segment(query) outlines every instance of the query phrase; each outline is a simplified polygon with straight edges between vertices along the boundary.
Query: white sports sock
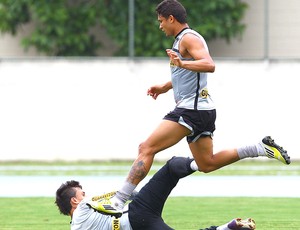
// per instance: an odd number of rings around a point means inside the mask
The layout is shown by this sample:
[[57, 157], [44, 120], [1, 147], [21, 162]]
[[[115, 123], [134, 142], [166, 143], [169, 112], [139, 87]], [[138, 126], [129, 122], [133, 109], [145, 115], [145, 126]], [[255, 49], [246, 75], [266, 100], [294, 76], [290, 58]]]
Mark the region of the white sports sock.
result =
[[110, 199], [115, 208], [119, 209], [117, 210], [121, 210], [123, 209], [126, 202], [129, 198], [133, 192], [134, 190], [137, 186], [129, 182], [125, 181], [122, 188], [118, 191], [117, 192], [115, 196]]
[[194, 159], [190, 164], [190, 168], [194, 171], [198, 171], [199, 170], [200, 171]]
[[258, 156], [266, 156], [265, 150], [263, 144], [262, 143], [258, 143], [257, 146]]
[[261, 143], [259, 143], [255, 145], [246, 146], [238, 148], [237, 151], [240, 159], [242, 159], [252, 157], [265, 156], [264, 148], [263, 147]]

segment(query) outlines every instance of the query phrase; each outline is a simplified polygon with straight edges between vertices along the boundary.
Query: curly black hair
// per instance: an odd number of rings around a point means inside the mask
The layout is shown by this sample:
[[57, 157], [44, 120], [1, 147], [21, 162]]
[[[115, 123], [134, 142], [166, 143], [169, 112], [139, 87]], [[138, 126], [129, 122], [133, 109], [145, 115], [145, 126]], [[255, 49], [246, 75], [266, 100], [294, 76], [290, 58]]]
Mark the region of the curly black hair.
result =
[[75, 196], [76, 194], [76, 189], [74, 188], [81, 188], [82, 190], [82, 187], [78, 181], [72, 180], [64, 183], [57, 189], [56, 194], [56, 198], [55, 203], [58, 207], [59, 210], [61, 214], [68, 215], [70, 215], [70, 212], [72, 207], [70, 202], [71, 198]]

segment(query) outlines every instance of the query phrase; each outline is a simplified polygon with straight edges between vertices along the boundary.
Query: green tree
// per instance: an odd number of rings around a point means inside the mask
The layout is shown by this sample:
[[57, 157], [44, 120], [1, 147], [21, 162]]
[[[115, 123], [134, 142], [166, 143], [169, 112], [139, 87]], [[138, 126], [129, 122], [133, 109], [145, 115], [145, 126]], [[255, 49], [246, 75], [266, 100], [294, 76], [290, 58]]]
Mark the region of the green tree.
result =
[[[22, 40], [22, 44], [24, 48], [34, 47], [41, 53], [51, 56], [94, 56], [101, 45], [90, 30], [98, 24], [105, 28], [110, 37], [115, 43], [118, 48], [116, 56], [128, 56], [128, 0], [37, 0], [1, 0], [0, 5], [0, 31], [16, 34], [18, 27], [22, 24], [28, 23], [32, 21], [35, 23], [35, 30], [27, 37]], [[247, 8], [246, 4], [240, 0], [203, 0], [199, 1], [181, 0], [182, 4], [187, 8], [189, 25], [203, 35], [207, 41], [217, 38], [225, 38], [228, 42], [233, 38], [241, 35], [245, 27], [241, 21]], [[162, 0], [135, 0], [135, 28], [134, 32], [135, 56], [144, 56], [148, 57], [159, 56], [165, 56], [165, 49], [171, 46], [173, 39], [166, 39], [164, 34], [158, 28], [157, 16], [155, 12], [155, 7]]]
[[14, 35], [15, 35], [17, 31], [17, 28], [20, 24], [29, 22], [30, 20], [28, 6], [24, 0], [17, 1], [5, 0], [1, 0], [0, 5], [0, 31], [5, 32], [9, 32]]
[[[239, 0], [200, 0], [202, 1], [180, 0], [187, 10], [189, 24], [192, 28], [201, 33], [207, 41], [218, 38], [226, 39], [229, 43], [232, 38], [242, 35], [245, 28], [241, 21], [247, 8], [247, 4]], [[157, 18], [155, 11], [156, 5], [162, 0], [153, 0], [149, 1], [141, 0], [135, 0], [135, 56], [165, 56], [165, 48], [169, 48], [172, 44], [174, 38], [166, 39], [164, 34], [159, 30]], [[123, 1], [122, 3], [118, 0], [99, 1], [101, 16], [101, 24], [105, 26], [109, 34], [119, 46], [118, 54], [123, 56], [128, 54], [128, 1]]]
[[95, 56], [100, 44], [92, 33], [90, 33], [91, 28], [97, 24], [97, 10], [94, 6], [94, 3], [90, 1], [76, 0], [65, 1], [57, 0], [52, 1], [50, 0], [17, 0], [1, 0], [0, 7], [0, 30], [3, 32], [8, 32], [15, 34], [18, 27], [22, 24], [32, 21], [35, 23], [35, 30], [27, 37], [22, 40], [22, 44], [25, 48], [34, 47], [41, 53], [51, 56]]

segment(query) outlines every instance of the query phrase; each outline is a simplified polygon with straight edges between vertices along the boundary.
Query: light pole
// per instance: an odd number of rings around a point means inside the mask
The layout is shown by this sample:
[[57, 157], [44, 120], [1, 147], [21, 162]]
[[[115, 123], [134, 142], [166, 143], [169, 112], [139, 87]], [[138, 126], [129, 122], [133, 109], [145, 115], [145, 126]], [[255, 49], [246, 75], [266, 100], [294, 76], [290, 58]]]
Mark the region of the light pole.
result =
[[135, 21], [134, 17], [135, 11], [134, 0], [128, 0], [129, 15], [128, 26], [129, 40], [128, 43], [128, 54], [130, 58], [134, 58], [135, 54], [134, 33], [134, 27]]

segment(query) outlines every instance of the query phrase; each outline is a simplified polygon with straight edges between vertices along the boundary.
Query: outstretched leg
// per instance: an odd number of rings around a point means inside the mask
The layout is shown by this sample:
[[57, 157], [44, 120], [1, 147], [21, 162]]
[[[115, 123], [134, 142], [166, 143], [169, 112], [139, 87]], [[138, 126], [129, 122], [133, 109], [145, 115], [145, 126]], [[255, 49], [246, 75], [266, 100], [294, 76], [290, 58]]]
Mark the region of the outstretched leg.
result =
[[124, 206], [126, 202], [132, 194], [136, 187], [139, 183], [148, 173], [151, 167], [155, 154], [175, 144], [179, 141], [184, 137], [189, 134], [190, 131], [185, 127], [175, 122], [167, 120], [163, 120], [161, 123], [154, 131], [139, 147], [139, 153], [138, 157], [134, 162], [126, 180], [119, 190], [117, 191], [116, 195], [108, 199], [100, 201], [91, 206], [100, 212], [110, 215], [118, 216], [122, 215], [122, 211]]
[[217, 153], [213, 153], [213, 142], [210, 136], [206, 136], [200, 138], [195, 142], [188, 143], [194, 158], [199, 168], [199, 171], [206, 173], [211, 172], [218, 169], [222, 167], [233, 163], [237, 161], [245, 158], [262, 156], [276, 159], [285, 164], [290, 164], [291, 160], [287, 153], [287, 151], [277, 144], [275, 142], [270, 136], [266, 136], [262, 141], [256, 144], [233, 149], [223, 150]]
[[129, 212], [129, 216], [130, 222], [134, 230], [135, 229], [151, 230], [156, 229], [160, 230], [167, 229], [173, 229], [166, 225], [161, 216], [163, 208], [165, 202], [172, 190], [177, 184], [180, 179], [193, 173], [194, 171], [189, 167], [193, 159], [181, 157], [174, 157], [166, 163], [150, 180], [140, 191], [136, 196], [130, 205]]

